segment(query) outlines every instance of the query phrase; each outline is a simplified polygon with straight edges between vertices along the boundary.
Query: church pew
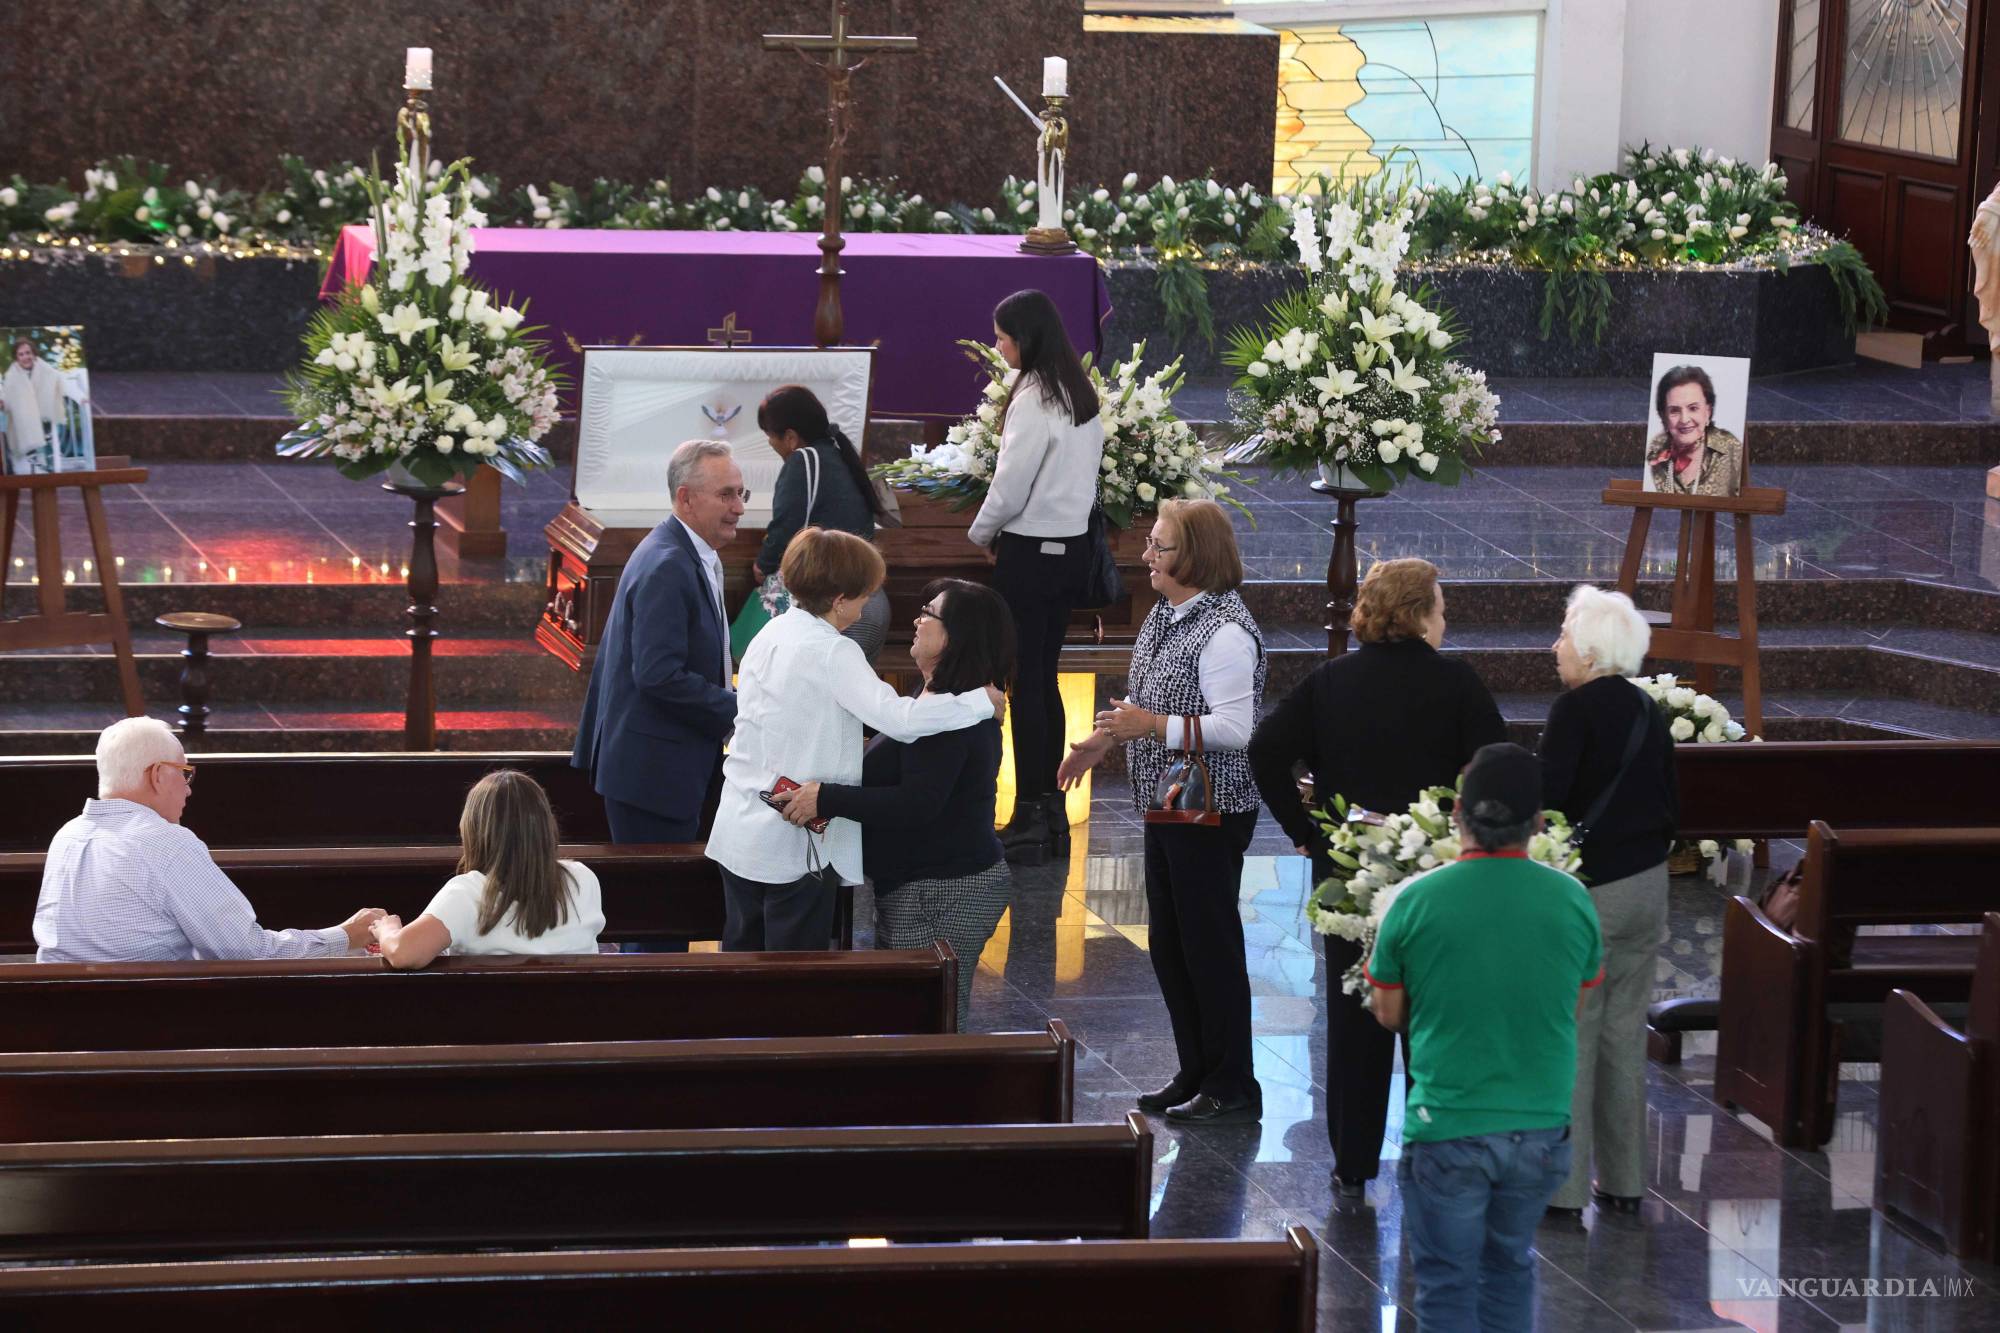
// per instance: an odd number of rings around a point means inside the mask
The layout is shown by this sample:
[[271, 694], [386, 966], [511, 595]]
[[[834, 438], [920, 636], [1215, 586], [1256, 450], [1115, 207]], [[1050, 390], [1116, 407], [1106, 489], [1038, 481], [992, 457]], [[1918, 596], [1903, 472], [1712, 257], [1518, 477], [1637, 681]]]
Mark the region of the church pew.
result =
[[535, 1249], [622, 1246], [762, 1245], [837, 1242], [858, 1235], [909, 1241], [1060, 1238], [1144, 1239], [1148, 1233], [1153, 1138], [1142, 1117], [1133, 1112], [1124, 1124], [885, 1128], [743, 1129], [185, 1140], [0, 1145], [0, 1258], [177, 1261], [204, 1257], [482, 1248]]
[[23, 1053], [0, 1055], [0, 1143], [371, 1134], [513, 1133], [543, 1131], [1067, 1123], [1072, 1116], [1074, 1041], [1058, 1021], [1043, 1032], [989, 1035], [869, 1036], [455, 1046]]
[[1993, 1131], [2000, 1122], [2000, 911], [1985, 915], [1965, 1022], [1957, 1029], [1940, 1018], [1917, 992], [1894, 989], [1885, 1005], [1875, 1202], [1897, 1211], [1940, 1235], [1953, 1255], [2000, 1264], [2000, 1144]]
[[[548, 791], [566, 841], [609, 842], [602, 801], [563, 752], [194, 755], [197, 775], [185, 822], [213, 848], [455, 844], [464, 793], [485, 773], [500, 767], [520, 768]], [[1677, 754], [1683, 834], [1690, 837], [1799, 838], [1812, 818], [1839, 828], [1973, 826], [1990, 817], [1990, 793], [2000, 789], [2000, 742], [1936, 741], [1843, 741], [1681, 746]], [[39, 851], [96, 790], [91, 758], [0, 757], [0, 851]], [[368, 802], [327, 801], [327, 791], [368, 791]]]
[[2000, 828], [1835, 830], [1818, 820], [1811, 823], [1796, 919], [1790, 931], [1776, 926], [1748, 897], [1734, 897], [1725, 916], [1714, 1097], [1760, 1118], [1783, 1146], [1816, 1148], [1831, 1137], [1840, 1060], [1867, 1059], [1855, 1025], [1876, 1017], [1892, 989], [1912, 989], [1933, 1004], [1964, 1005], [1971, 988], [1978, 938], [1965, 935], [1855, 935], [1856, 927], [1977, 922], [1984, 912], [2000, 909]]
[[289, 1333], [344, 1332], [378, 1322], [391, 1309], [397, 1322], [422, 1327], [637, 1329], [670, 1321], [677, 1327], [770, 1330], [864, 1327], [889, 1333], [1010, 1333], [1039, 1324], [1086, 1324], [1096, 1333], [1155, 1333], [1162, 1329], [1232, 1329], [1310, 1333], [1316, 1321], [1317, 1243], [1305, 1227], [1291, 1226], [1282, 1240], [1019, 1241], [983, 1244], [363, 1257], [16, 1269], [0, 1272], [0, 1321], [22, 1333], [106, 1326], [133, 1319], [238, 1326], [280, 1317]]
[[[261, 924], [271, 929], [323, 927], [343, 919], [360, 906], [379, 906], [408, 922], [420, 915], [443, 883], [455, 874], [460, 853], [456, 846], [216, 849], [213, 859], [247, 897]], [[564, 844], [558, 855], [587, 864], [599, 880], [606, 925], [600, 937], [605, 943], [659, 943], [668, 939], [719, 939], [726, 915], [719, 873], [700, 845], [652, 845]], [[34, 953], [32, 926], [46, 855], [40, 852], [0, 853], [0, 954]]]
[[443, 958], [421, 971], [392, 971], [378, 958], [365, 955], [316, 960], [123, 964], [30, 964], [0, 968], [0, 1051], [21, 1052], [283, 1047], [396, 1046], [955, 1032], [957, 959], [941, 940], [927, 950], [764, 954], [682, 954]]

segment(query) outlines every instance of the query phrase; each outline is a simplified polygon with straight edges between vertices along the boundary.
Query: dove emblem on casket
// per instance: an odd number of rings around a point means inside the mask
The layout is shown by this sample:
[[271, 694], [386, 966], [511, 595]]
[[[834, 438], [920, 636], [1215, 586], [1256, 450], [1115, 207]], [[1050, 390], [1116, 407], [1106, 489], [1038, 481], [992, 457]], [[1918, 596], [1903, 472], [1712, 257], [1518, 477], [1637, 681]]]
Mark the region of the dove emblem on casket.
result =
[[719, 402], [713, 406], [705, 404], [701, 405], [701, 412], [715, 428], [711, 434], [718, 439], [726, 439], [728, 435], [727, 427], [740, 413], [742, 409], [741, 403], [733, 406]]

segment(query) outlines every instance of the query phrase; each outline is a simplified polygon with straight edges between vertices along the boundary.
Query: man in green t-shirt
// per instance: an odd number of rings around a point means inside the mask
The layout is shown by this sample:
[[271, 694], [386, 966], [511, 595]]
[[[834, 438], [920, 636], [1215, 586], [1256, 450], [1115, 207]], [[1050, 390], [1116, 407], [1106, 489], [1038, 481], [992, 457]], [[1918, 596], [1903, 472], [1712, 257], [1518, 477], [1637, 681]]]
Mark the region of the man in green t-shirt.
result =
[[1539, 761], [1521, 746], [1494, 743], [1479, 750], [1466, 768], [1454, 817], [1465, 849], [1459, 860], [1409, 883], [1388, 909], [1366, 968], [1377, 1020], [1409, 1036], [1409, 1084], [1398, 1174], [1416, 1280], [1418, 1322], [1426, 1329], [1528, 1330], [1534, 1323], [1535, 1276], [1530, 1248], [1536, 1224], [1570, 1170], [1569, 1118], [1576, 1060], [1575, 1017], [1582, 991], [1601, 982], [1601, 933], [1594, 905], [1576, 878], [1526, 858], [1526, 845], [1542, 823]]

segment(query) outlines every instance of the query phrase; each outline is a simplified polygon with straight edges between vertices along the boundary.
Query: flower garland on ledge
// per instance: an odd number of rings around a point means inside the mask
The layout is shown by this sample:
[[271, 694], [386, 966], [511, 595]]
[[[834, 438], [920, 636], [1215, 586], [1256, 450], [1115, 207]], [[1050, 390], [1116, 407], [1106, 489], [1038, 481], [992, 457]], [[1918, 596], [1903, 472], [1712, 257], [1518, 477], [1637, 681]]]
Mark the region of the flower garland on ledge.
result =
[[[1605, 271], [1666, 266], [1787, 268], [1796, 263], [1821, 263], [1835, 282], [1847, 322], [1856, 327], [1886, 319], [1886, 298], [1857, 249], [1800, 221], [1777, 165], [1740, 163], [1705, 149], [1642, 146], [1628, 151], [1621, 171], [1576, 178], [1568, 188], [1542, 193], [1501, 178], [1410, 190], [1412, 262], [1499, 263], [1547, 273], [1541, 335], [1565, 326], [1573, 339], [1601, 335], [1611, 306]], [[277, 187], [254, 193], [190, 180], [176, 182], [168, 166], [124, 157], [89, 168], [80, 194], [65, 183], [28, 183], [17, 175], [0, 187], [0, 260], [41, 258], [55, 248], [208, 245], [225, 257], [324, 255], [342, 225], [368, 217], [367, 172], [351, 163], [317, 169], [286, 155]], [[1284, 260], [1296, 201], [1317, 199], [1320, 213], [1348, 189], [1322, 178], [1297, 198], [1210, 179], [1178, 181], [1166, 175], [1143, 189], [1135, 172], [1114, 186], [1077, 184], [1065, 204], [1063, 217], [1080, 247], [1106, 261], [1153, 263], [1172, 332], [1214, 337], [1205, 276], [1220, 264]], [[525, 185], [508, 192], [495, 177], [466, 174], [465, 186], [495, 226], [810, 231], [822, 225], [825, 172], [808, 167], [789, 199], [770, 199], [754, 187], [708, 187], [676, 199], [670, 182]], [[1035, 181], [1008, 177], [1000, 184], [998, 205], [934, 204], [889, 180], [843, 177], [844, 228], [848, 231], [1022, 233], [1036, 220]]]
[[[1085, 365], [1098, 397], [1105, 444], [1097, 503], [1116, 527], [1130, 529], [1137, 514], [1150, 511], [1164, 498], [1216, 499], [1248, 515], [1246, 507], [1229, 495], [1226, 481], [1239, 479], [1222, 468], [1191, 427], [1174, 414], [1171, 401], [1185, 379], [1178, 360], [1149, 376], [1139, 377], [1146, 344], [1140, 343], [1106, 375], [1085, 356]], [[944, 442], [934, 447], [912, 446], [910, 457], [877, 466], [871, 472], [892, 486], [947, 503], [955, 510], [969, 509], [985, 497], [1000, 453], [1004, 411], [1017, 375], [990, 344], [962, 339], [959, 344], [989, 377], [976, 413], [951, 427]]]
[[464, 276], [472, 253], [471, 229], [483, 224], [466, 159], [425, 176], [412, 154], [399, 160], [393, 190], [371, 173], [368, 183], [378, 248], [374, 281], [351, 286], [316, 316], [305, 337], [305, 362], [290, 378], [286, 399], [302, 423], [277, 443], [282, 457], [334, 457], [342, 474], [359, 480], [396, 467], [422, 485], [435, 487], [487, 464], [518, 483], [524, 470], [553, 466], [551, 455], [537, 443], [557, 421], [559, 377], [543, 363], [540, 344], [526, 340], [522, 310], [496, 299]]

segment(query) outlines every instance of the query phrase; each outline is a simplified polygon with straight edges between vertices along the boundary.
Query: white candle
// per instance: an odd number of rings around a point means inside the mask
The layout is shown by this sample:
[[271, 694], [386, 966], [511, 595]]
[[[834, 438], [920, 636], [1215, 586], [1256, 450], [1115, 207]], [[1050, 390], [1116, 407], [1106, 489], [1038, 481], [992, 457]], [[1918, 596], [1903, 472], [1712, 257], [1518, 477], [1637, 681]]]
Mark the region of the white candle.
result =
[[1052, 56], [1044, 59], [1044, 69], [1043, 94], [1047, 96], [1067, 96], [1067, 62], [1065, 58]]
[[433, 87], [432, 48], [420, 47], [406, 48], [405, 89], [429, 90]]

